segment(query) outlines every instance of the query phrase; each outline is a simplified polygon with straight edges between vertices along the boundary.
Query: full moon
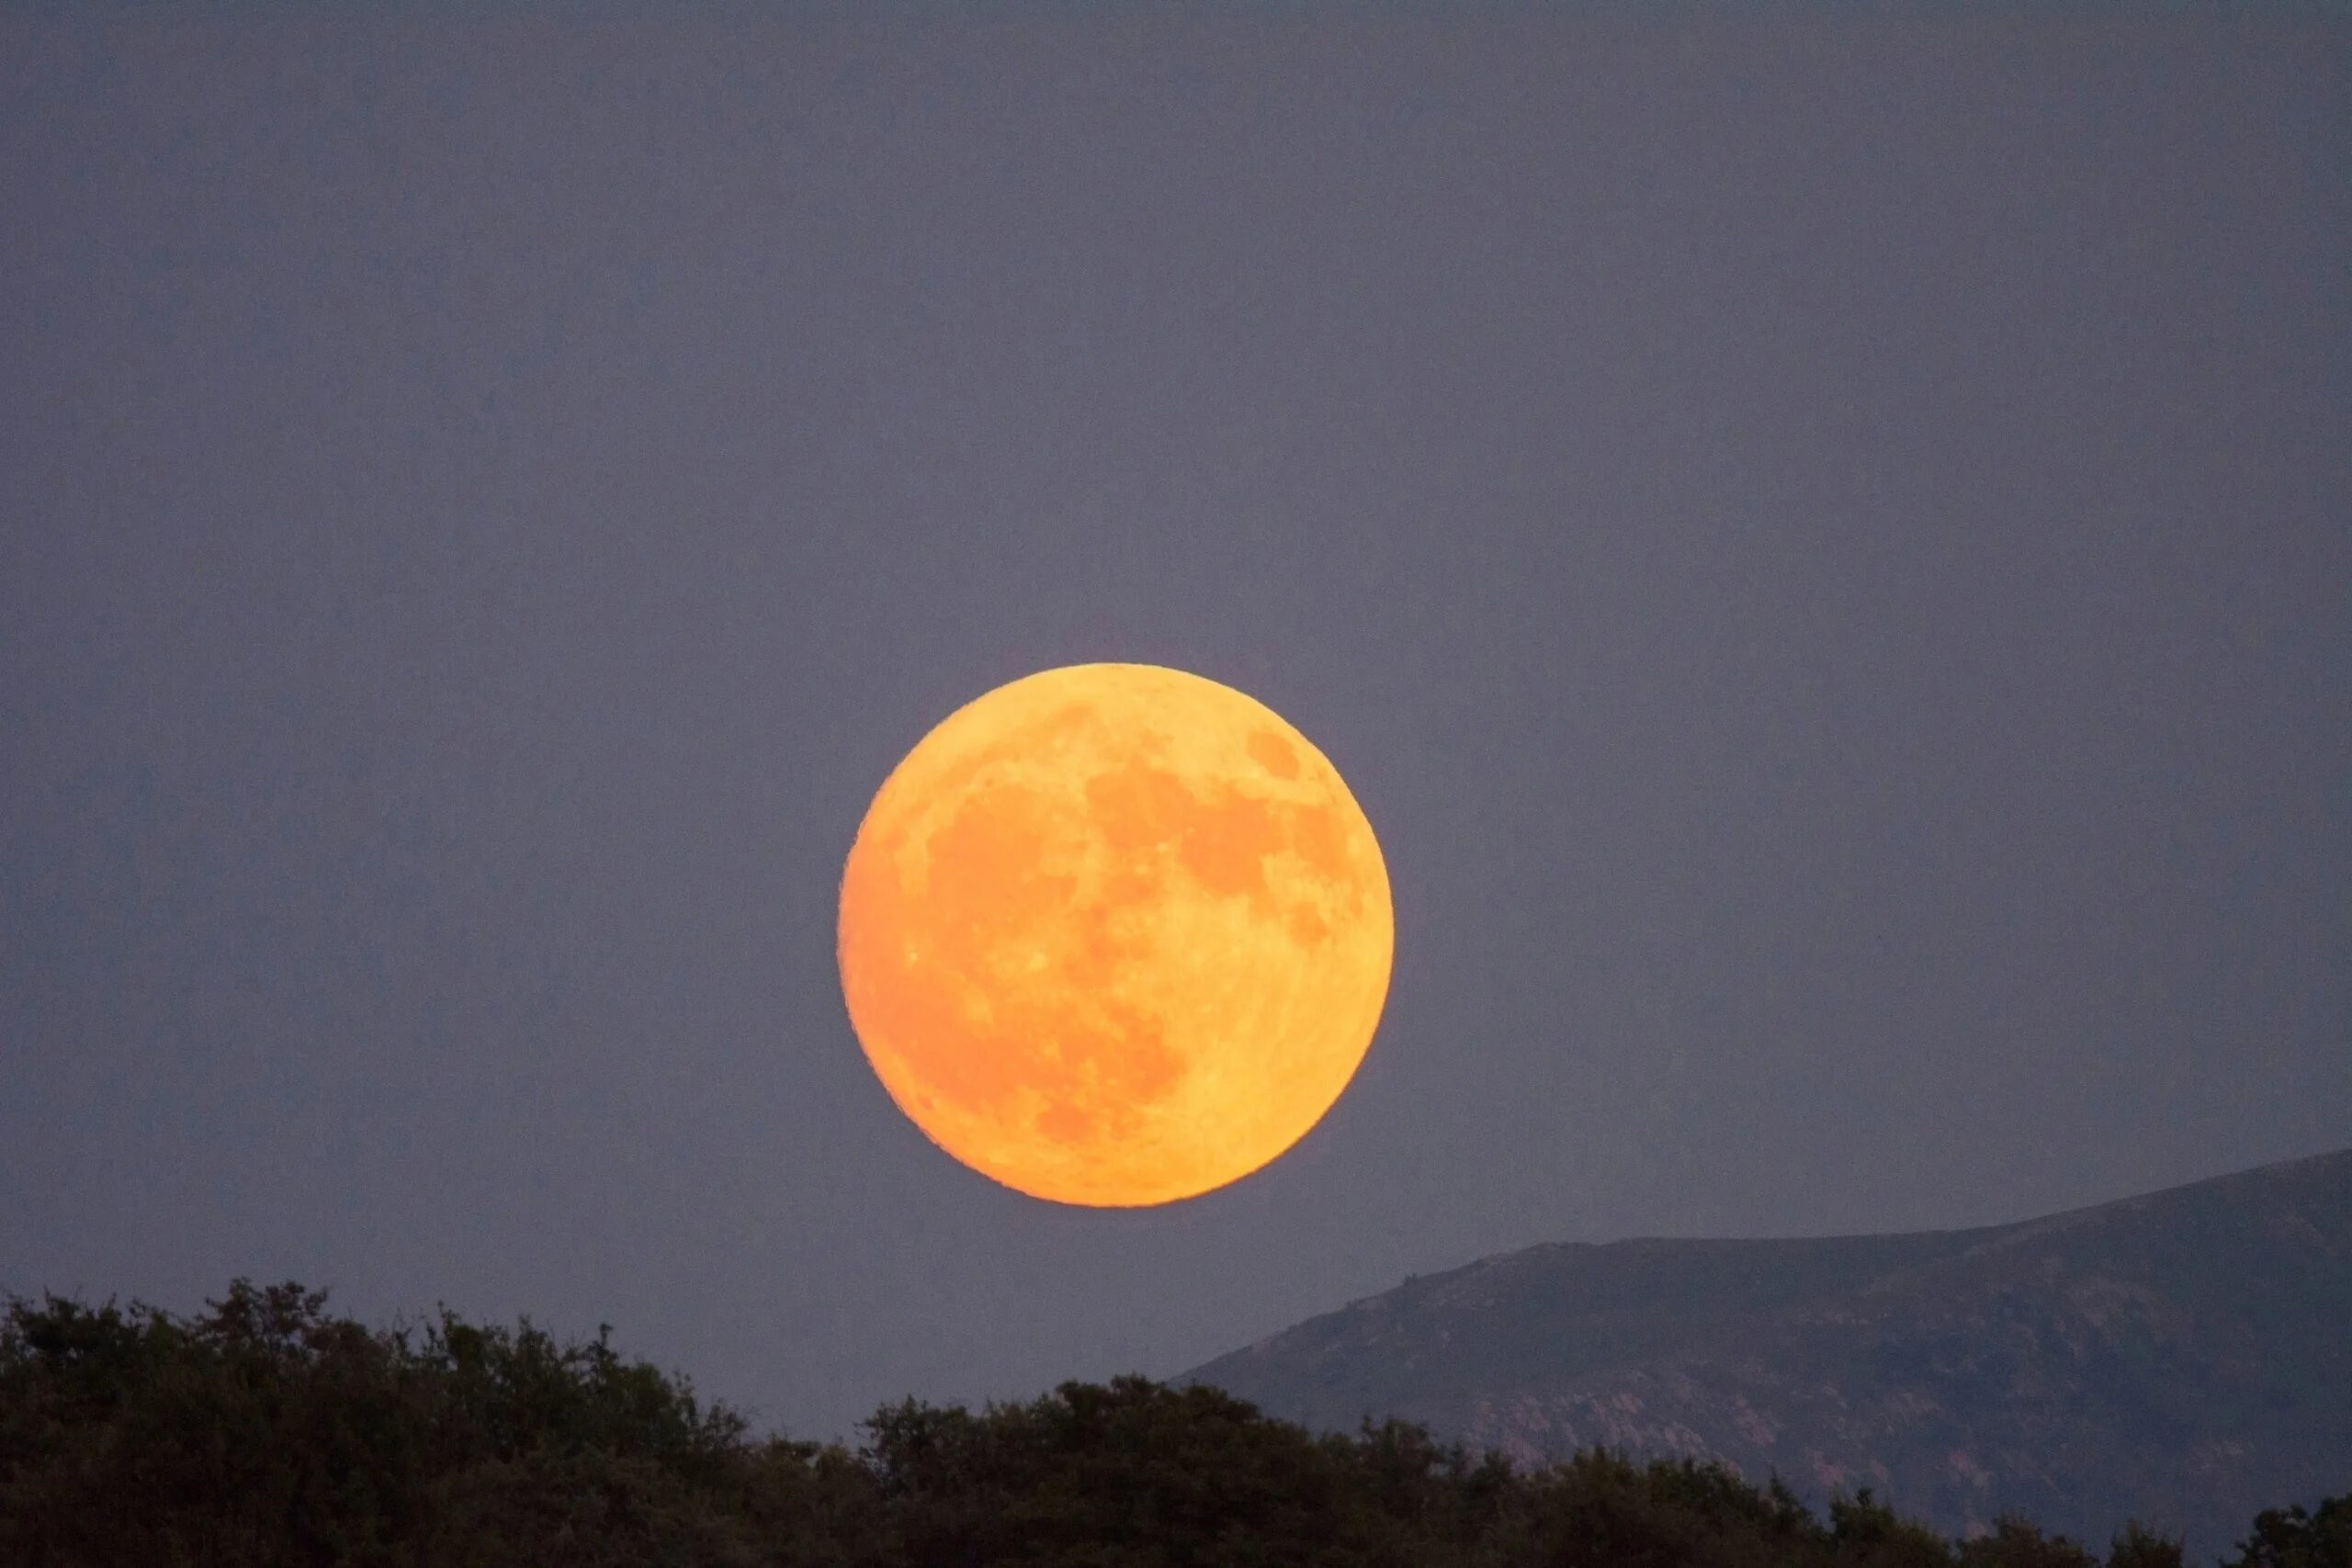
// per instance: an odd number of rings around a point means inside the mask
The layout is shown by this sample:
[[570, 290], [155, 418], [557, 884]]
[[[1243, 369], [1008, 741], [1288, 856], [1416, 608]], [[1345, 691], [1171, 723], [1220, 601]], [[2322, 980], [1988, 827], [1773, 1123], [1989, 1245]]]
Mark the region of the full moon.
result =
[[1002, 1184], [1042, 1199], [1091, 1206], [1144, 1206], [1200, 1195], [1261, 1168], [1302, 1138], [1344, 1090], [1370, 1044], [1387, 990], [1394, 941], [1390, 886], [1367, 818], [1327, 757], [1275, 712], [1241, 693], [1191, 673], [1149, 665], [1102, 663], [1048, 670], [991, 690], [948, 716], [921, 740], [882, 784], [859, 829], [843, 871], [839, 916], [839, 964], [850, 1021], [872, 1066], [899, 1108], [950, 1156]]

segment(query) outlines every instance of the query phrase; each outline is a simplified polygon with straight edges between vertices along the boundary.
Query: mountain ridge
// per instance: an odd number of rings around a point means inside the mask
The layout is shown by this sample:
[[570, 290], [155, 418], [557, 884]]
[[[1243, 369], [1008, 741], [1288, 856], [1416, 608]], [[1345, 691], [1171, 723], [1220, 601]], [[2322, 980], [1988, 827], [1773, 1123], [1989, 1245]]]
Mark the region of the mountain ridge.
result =
[[2227, 1545], [2256, 1499], [2339, 1491], [2352, 1477], [2352, 1151], [2344, 1149], [2002, 1224], [1951, 1230], [1809, 1238], [1637, 1238], [1548, 1244], [1492, 1256], [1354, 1302], [1182, 1373], [1311, 1427], [1351, 1430], [1362, 1417], [1396, 1416], [1526, 1463], [1596, 1444], [1640, 1454], [1719, 1459], [1755, 1480], [1776, 1473], [1815, 1500], [1864, 1487], [1951, 1533], [1983, 1532], [2004, 1512], [2022, 1512], [2098, 1542], [2130, 1517], [2180, 1534], [2208, 1555]]

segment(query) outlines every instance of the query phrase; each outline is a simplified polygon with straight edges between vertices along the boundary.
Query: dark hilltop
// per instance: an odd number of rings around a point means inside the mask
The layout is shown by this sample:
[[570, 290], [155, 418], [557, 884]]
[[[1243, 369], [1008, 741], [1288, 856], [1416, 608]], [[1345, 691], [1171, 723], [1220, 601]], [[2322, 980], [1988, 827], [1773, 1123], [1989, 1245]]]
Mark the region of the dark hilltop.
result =
[[2186, 1537], [2193, 1557], [2221, 1551], [2265, 1501], [2342, 1490], [2352, 1478], [2352, 1150], [2277, 1165], [2024, 1223], [1966, 1231], [1788, 1240], [1642, 1240], [1537, 1247], [1410, 1281], [1199, 1367], [1180, 1381], [1217, 1386], [1307, 1427], [1352, 1431], [1363, 1416], [1398, 1417], [1526, 1463], [1601, 1445], [1642, 1456], [1721, 1460], [1757, 1483], [1776, 1475], [1814, 1501], [1864, 1488], [1953, 1535], [1980, 1534], [2010, 1511], [2088, 1540], [2132, 1517]]

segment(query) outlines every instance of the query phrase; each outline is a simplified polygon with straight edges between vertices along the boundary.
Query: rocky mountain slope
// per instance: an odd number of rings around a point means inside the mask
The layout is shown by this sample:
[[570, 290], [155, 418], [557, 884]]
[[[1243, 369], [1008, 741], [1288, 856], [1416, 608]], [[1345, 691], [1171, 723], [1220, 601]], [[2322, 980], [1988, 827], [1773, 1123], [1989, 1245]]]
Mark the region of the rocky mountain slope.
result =
[[1409, 1282], [1208, 1363], [1179, 1381], [1218, 1385], [1282, 1417], [1351, 1431], [1363, 1416], [1395, 1415], [1525, 1461], [1601, 1444], [1645, 1454], [1713, 1456], [1757, 1480], [1776, 1472], [1815, 1500], [1864, 1487], [1947, 1531], [1973, 1533], [2011, 1510], [2101, 1546], [2127, 1517], [2187, 1535], [2192, 1562], [2223, 1551], [2258, 1508], [2352, 1489], [2352, 1151], [2342, 1151], [2025, 1223], [1967, 1231], [1792, 1240], [1645, 1240], [1536, 1247]]

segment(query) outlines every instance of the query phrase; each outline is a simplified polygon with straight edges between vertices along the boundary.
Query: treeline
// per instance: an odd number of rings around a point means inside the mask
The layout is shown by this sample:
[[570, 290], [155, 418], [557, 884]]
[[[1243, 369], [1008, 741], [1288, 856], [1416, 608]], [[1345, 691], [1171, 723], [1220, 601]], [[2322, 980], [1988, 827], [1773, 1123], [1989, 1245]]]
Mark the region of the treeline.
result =
[[[1528, 1473], [1394, 1422], [1349, 1438], [1313, 1435], [1216, 1391], [1125, 1379], [976, 1413], [906, 1403], [877, 1413], [858, 1450], [754, 1435], [741, 1417], [599, 1338], [563, 1344], [533, 1326], [473, 1326], [448, 1312], [419, 1328], [376, 1330], [328, 1314], [322, 1293], [242, 1282], [194, 1317], [60, 1299], [12, 1300], [0, 1327], [0, 1562], [14, 1568], [324, 1565], [594, 1568], [1157, 1568], [1160, 1565], [1518, 1568], [2182, 1568], [2178, 1543], [2126, 1525], [2102, 1556], [2016, 1519], [1986, 1537], [1953, 1544], [1863, 1495], [1833, 1503], [1825, 1520], [1778, 1483], [1759, 1487], [1710, 1464], [1634, 1461], [1598, 1450]], [[2226, 1568], [2352, 1568], [2352, 1495], [2259, 1516]]]

